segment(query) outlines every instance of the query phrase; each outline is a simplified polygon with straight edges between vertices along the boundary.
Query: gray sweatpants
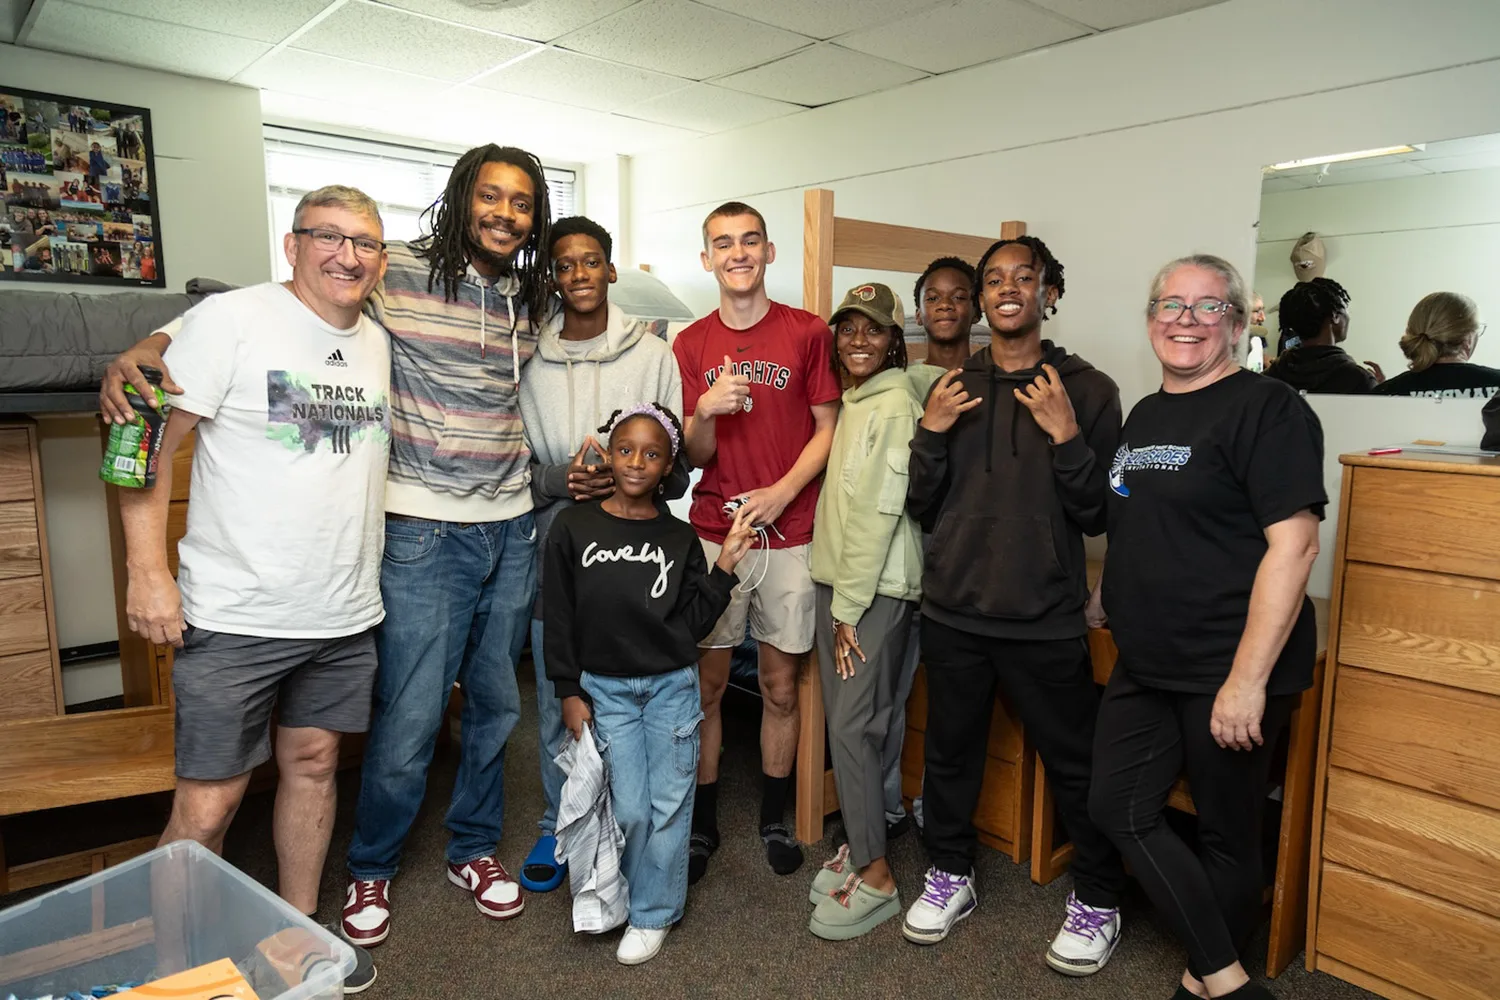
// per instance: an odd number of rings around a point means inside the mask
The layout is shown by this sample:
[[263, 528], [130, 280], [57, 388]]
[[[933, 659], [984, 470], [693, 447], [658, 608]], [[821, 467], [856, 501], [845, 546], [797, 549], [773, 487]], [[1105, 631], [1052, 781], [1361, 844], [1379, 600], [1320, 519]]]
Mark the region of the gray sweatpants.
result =
[[[888, 825], [897, 823], [906, 815], [902, 794], [903, 777], [901, 768], [906, 726], [906, 707], [914, 685], [914, 677], [921, 658], [920, 631], [920, 610], [913, 604], [912, 622], [903, 664], [899, 674], [889, 727], [882, 750], [884, 777], [885, 818]], [[913, 803], [914, 817], [919, 826], [921, 822], [921, 799], [919, 791]]]
[[913, 603], [877, 595], [857, 626], [858, 641], [866, 659], [862, 662], [855, 656], [853, 677], [842, 679], [837, 672], [831, 608], [832, 588], [820, 584], [816, 586], [817, 605], [815, 643], [824, 700], [833, 769], [852, 863], [859, 869], [886, 853], [886, 834], [883, 749], [887, 737], [911, 629]]

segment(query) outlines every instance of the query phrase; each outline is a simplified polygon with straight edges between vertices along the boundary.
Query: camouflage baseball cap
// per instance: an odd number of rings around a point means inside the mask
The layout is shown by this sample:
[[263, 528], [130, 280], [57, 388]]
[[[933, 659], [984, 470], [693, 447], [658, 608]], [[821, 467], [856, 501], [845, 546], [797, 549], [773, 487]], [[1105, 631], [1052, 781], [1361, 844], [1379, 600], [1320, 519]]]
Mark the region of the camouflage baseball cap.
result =
[[904, 309], [900, 298], [890, 287], [879, 283], [865, 283], [850, 289], [830, 318], [830, 325], [835, 326], [842, 315], [848, 312], [859, 312], [881, 326], [904, 328]]

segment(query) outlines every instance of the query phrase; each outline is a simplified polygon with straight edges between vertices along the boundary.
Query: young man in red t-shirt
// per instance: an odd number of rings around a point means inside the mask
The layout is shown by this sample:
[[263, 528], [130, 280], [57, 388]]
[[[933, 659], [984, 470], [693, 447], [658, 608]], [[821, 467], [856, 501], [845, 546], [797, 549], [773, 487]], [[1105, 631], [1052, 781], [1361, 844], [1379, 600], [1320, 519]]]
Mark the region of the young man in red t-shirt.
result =
[[828, 324], [813, 314], [770, 301], [764, 287], [766, 266], [776, 259], [762, 215], [744, 203], [730, 202], [712, 211], [703, 224], [703, 268], [713, 272], [720, 287], [720, 309], [684, 329], [673, 345], [682, 376], [687, 456], [704, 473], [693, 494], [690, 518], [712, 563], [731, 523], [723, 505], [741, 497], [767, 535], [762, 550], [745, 559], [731, 605], [700, 649], [700, 690], [704, 714], [689, 868], [689, 883], [700, 879], [717, 844], [716, 799], [722, 732], [719, 704], [728, 681], [732, 650], [743, 642], [747, 621], [759, 647], [758, 681], [764, 701], [761, 737], [763, 780], [760, 831], [770, 866], [784, 876], [799, 869], [804, 854], [783, 821], [797, 745], [797, 672], [801, 659], [813, 646], [815, 615], [809, 551], [820, 480], [831, 448], [841, 388], [831, 365], [831, 334]]

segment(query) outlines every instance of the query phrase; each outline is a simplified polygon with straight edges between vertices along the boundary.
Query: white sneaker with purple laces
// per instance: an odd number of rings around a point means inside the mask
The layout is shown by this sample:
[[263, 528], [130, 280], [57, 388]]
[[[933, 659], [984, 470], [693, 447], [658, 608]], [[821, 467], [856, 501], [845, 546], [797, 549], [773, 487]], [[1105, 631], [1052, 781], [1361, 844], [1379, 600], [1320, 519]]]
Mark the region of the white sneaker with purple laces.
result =
[[954, 875], [932, 867], [926, 871], [924, 894], [908, 909], [901, 932], [908, 940], [918, 944], [935, 944], [945, 939], [955, 923], [971, 914], [977, 904], [972, 872], [967, 876]]
[[1096, 908], [1080, 902], [1071, 892], [1066, 903], [1067, 915], [1064, 923], [1048, 950], [1045, 960], [1054, 970], [1065, 975], [1079, 977], [1091, 975], [1102, 969], [1109, 959], [1118, 942], [1122, 925], [1119, 908]]

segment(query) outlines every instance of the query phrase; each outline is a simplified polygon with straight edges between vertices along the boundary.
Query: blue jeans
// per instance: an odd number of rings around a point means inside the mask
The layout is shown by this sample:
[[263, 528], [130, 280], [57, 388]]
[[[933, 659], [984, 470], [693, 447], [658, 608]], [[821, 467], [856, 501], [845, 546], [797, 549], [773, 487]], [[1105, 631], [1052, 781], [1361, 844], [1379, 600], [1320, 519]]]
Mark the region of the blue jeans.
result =
[[459, 865], [494, 852], [501, 835], [503, 807], [503, 762], [506, 740], [519, 718], [519, 692], [515, 670], [532, 606], [536, 533], [531, 513], [507, 521], [465, 524], [400, 517], [387, 518], [381, 584], [386, 616], [377, 633], [378, 668], [369, 741], [365, 751], [355, 830], [347, 862], [355, 879], [389, 879], [396, 873], [402, 848], [425, 794], [427, 773], [455, 680], [461, 683], [463, 694], [461, 757], [446, 820], [451, 835], [446, 854], [449, 862]]
[[654, 676], [621, 678], [582, 673], [581, 685], [592, 699], [595, 733], [608, 768], [614, 812], [626, 840], [621, 866], [630, 890], [629, 925], [641, 929], [667, 928], [681, 919], [686, 898], [691, 817], [696, 784], [701, 712], [697, 665]]
[[531, 652], [535, 668], [538, 717], [538, 742], [541, 781], [544, 798], [544, 813], [538, 825], [542, 836], [554, 836], [561, 792], [566, 776], [554, 762], [554, 758], [560, 751], [566, 732], [563, 726], [560, 701], [556, 696], [554, 685], [547, 677], [545, 664], [542, 620], [532, 619], [530, 624]]

